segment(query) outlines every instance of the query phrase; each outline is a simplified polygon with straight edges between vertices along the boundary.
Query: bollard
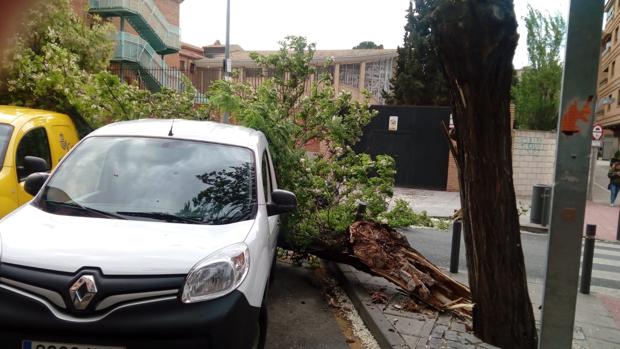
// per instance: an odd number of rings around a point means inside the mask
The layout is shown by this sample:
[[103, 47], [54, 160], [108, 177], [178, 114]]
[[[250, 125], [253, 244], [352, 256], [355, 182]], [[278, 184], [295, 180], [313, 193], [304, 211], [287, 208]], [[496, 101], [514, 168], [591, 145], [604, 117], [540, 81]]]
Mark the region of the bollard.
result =
[[358, 201], [357, 204], [357, 206], [355, 218], [356, 221], [360, 221], [363, 220], [365, 215], [366, 215], [367, 203], [362, 201]]
[[587, 224], [586, 229], [586, 234], [584, 246], [582, 266], [581, 273], [580, 292], [583, 294], [589, 294], [590, 292], [591, 277], [592, 271], [595, 242], [596, 229], [596, 225]]
[[450, 273], [458, 273], [461, 237], [462, 223], [460, 220], [455, 220], [453, 223], [453, 230], [451, 251], [450, 264]]

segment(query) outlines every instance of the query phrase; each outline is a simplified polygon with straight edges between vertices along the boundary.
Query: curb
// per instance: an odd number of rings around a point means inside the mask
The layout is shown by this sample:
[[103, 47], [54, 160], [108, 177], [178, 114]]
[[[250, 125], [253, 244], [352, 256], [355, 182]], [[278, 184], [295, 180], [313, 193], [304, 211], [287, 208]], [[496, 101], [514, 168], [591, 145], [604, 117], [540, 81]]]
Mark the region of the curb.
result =
[[366, 290], [362, 287], [358, 278], [351, 272], [343, 268], [347, 267], [333, 262], [328, 262], [327, 265], [330, 271], [335, 277], [350, 299], [369, 331], [375, 338], [381, 349], [404, 348], [409, 348], [393, 326], [380, 309], [370, 302], [369, 296]]

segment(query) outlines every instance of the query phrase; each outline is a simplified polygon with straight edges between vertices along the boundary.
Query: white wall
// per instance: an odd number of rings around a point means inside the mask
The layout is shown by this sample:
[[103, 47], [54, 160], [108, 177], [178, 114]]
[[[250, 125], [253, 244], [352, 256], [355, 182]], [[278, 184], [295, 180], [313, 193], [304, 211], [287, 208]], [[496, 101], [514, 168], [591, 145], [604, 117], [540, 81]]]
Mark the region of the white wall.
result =
[[537, 184], [545, 184], [549, 185], [553, 183], [554, 167], [557, 136], [555, 132], [515, 130], [513, 140], [513, 175], [516, 197], [531, 197], [532, 187]]

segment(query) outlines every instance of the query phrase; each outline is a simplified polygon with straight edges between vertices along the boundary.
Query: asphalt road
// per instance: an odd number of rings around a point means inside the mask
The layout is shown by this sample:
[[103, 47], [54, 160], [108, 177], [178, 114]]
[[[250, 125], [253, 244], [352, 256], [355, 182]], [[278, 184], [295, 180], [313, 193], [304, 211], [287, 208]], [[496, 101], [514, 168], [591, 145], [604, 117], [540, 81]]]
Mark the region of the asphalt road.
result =
[[[617, 295], [620, 288], [620, 245], [596, 241], [592, 279], [593, 288], [602, 293], [609, 292]], [[407, 237], [412, 246], [434, 263], [441, 267], [449, 268], [449, 263], [451, 243], [451, 232], [428, 229], [419, 229], [411, 228], [401, 230]], [[547, 248], [547, 234], [522, 233], [521, 235], [528, 280], [532, 282], [543, 282], [545, 275]], [[461, 242], [459, 270], [466, 271], [464, 241]]]
[[339, 326], [321, 291], [316, 275], [309, 269], [278, 263], [275, 270], [275, 278], [268, 296], [268, 315], [269, 321], [266, 348], [271, 349], [350, 349]]

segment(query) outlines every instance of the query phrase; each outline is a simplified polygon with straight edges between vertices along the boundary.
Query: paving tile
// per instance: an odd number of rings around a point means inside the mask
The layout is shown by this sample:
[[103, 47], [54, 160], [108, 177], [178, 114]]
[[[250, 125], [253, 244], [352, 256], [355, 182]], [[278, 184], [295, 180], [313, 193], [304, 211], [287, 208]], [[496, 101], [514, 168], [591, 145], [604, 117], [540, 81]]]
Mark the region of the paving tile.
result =
[[406, 343], [408, 347], [412, 348], [416, 348], [420, 342], [426, 342], [426, 339], [422, 337], [412, 336], [407, 335], [405, 334], [400, 335], [402, 336]]
[[420, 321], [415, 319], [400, 317], [392, 316], [390, 320], [395, 328], [399, 333], [409, 335], [416, 336], [420, 337], [422, 333], [424, 327], [425, 321]]

